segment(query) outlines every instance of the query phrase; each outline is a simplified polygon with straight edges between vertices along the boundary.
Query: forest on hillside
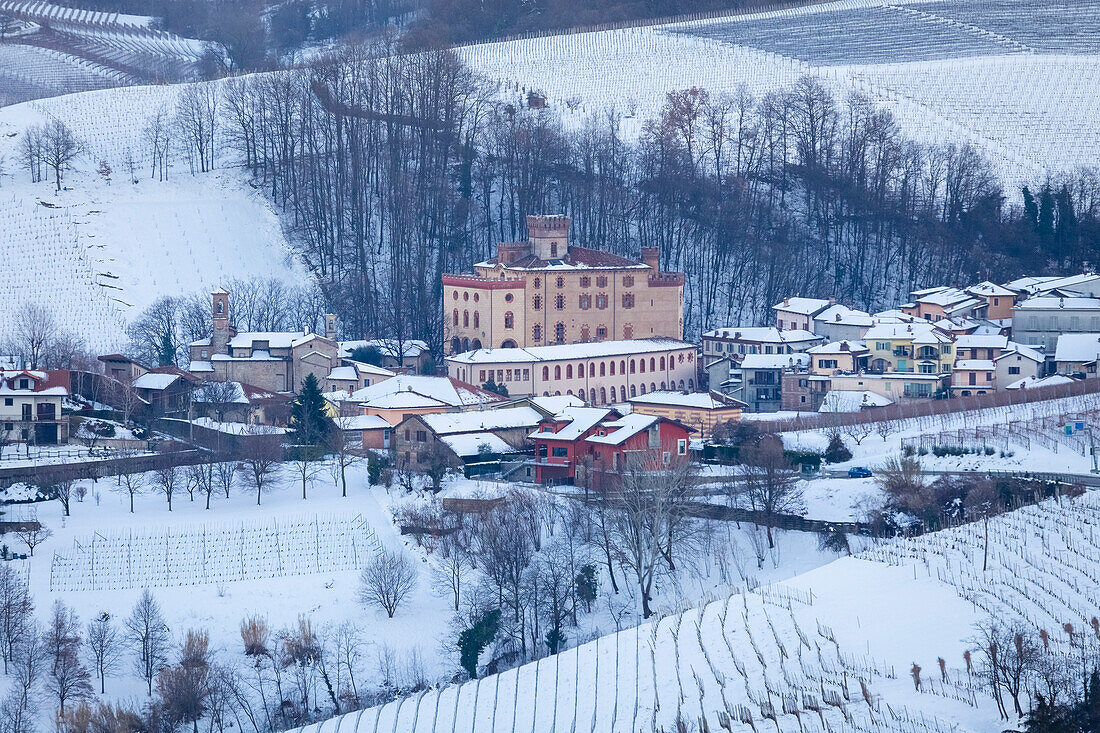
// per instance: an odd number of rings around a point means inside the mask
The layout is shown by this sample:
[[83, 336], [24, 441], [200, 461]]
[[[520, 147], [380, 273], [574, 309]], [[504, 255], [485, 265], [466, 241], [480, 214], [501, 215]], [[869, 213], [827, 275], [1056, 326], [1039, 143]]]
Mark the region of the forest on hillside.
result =
[[502, 103], [449, 51], [404, 55], [358, 49], [312, 68], [230, 80], [196, 104], [217, 107], [218, 131], [227, 141], [220, 155], [245, 165], [283, 212], [348, 337], [389, 335], [443, 343], [440, 274], [464, 271], [494, 252], [495, 242], [523, 239], [525, 214], [551, 212], [571, 215], [575, 243], [636, 257], [641, 246], [659, 246], [664, 269], [686, 272], [686, 332], [690, 337], [715, 326], [761, 322], [769, 306], [786, 295], [832, 297], [857, 307], [878, 309], [894, 305], [917, 287], [1081, 270], [1095, 263], [1100, 252], [1100, 181], [1093, 170], [1061, 180], [1037, 181], [1023, 192], [1003, 191], [989, 161], [969, 146], [920, 144], [906, 138], [890, 115], [858, 95], [839, 100], [808, 76], [792, 88], [760, 98], [712, 96], [703, 88], [670, 93], [660, 117], [646, 122], [639, 140], [626, 140], [614, 112], [566, 126], [554, 111]]

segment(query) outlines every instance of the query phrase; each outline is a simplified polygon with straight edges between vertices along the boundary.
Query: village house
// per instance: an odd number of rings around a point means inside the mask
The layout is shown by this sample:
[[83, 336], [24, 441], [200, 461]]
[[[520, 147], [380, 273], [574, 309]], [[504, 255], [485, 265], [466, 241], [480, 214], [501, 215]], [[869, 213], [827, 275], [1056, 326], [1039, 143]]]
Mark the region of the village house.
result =
[[321, 383], [323, 391], [328, 392], [345, 391], [350, 392], [367, 387], [394, 376], [395, 372], [381, 367], [344, 358], [341, 365], [333, 368]]
[[950, 373], [954, 360], [952, 336], [932, 324], [919, 322], [908, 323], [879, 324], [869, 329], [864, 339], [869, 352], [868, 366], [870, 371], [878, 373], [916, 373], [928, 375], [936, 375]]
[[999, 356], [994, 359], [996, 370], [995, 378], [998, 388], [1010, 388], [1026, 380], [1033, 381], [1039, 377], [1045, 361], [1044, 355], [1039, 351], [1015, 342], [1009, 342], [1006, 348]]
[[1001, 323], [1010, 322], [1013, 316], [1013, 310], [1017, 297], [1017, 293], [1007, 287], [987, 281], [967, 288], [967, 294], [984, 301], [973, 310], [973, 317]]
[[771, 308], [775, 311], [776, 325], [777, 330], [796, 330], [813, 332], [815, 317], [831, 305], [835, 305], [835, 301], [831, 299], [824, 299], [797, 297], [789, 297]]
[[521, 348], [482, 349], [449, 356], [446, 360], [450, 376], [459, 380], [480, 384], [492, 383], [505, 387], [509, 396], [576, 395], [592, 405], [603, 405], [625, 401], [640, 394], [670, 389], [694, 391], [697, 379], [695, 345], [675, 339], [653, 338], [592, 343]]
[[368, 339], [368, 340], [339, 341], [339, 354], [343, 364], [348, 364], [355, 361], [354, 354], [359, 350], [376, 352], [379, 357], [378, 367], [393, 373], [434, 375], [434, 359], [427, 343], [417, 339]]
[[830, 390], [825, 394], [819, 409], [820, 412], [833, 413], [844, 413], [859, 412], [876, 408], [885, 407], [893, 404], [893, 400], [871, 391]]
[[854, 372], [866, 369], [870, 352], [863, 342], [844, 340], [825, 344], [811, 348], [806, 353], [810, 356], [809, 373], [817, 375], [829, 375], [841, 372]]
[[990, 359], [956, 359], [951, 376], [951, 390], [953, 395], [962, 396], [982, 395], [994, 391], [996, 368], [994, 361]]
[[194, 387], [191, 394], [192, 404], [191, 414], [195, 418], [207, 418], [220, 422], [286, 427], [288, 425], [292, 395], [282, 392], [276, 392], [246, 383], [208, 381]]
[[1049, 356], [1054, 354], [1060, 338], [1064, 334], [1100, 333], [1100, 298], [1084, 296], [1066, 296], [1042, 295], [1031, 297], [1019, 303], [1013, 308], [1013, 341], [1034, 347], [1041, 346]]
[[1009, 340], [1007, 336], [999, 334], [976, 334], [966, 334], [958, 336], [955, 341], [955, 360], [977, 359], [994, 361], [1008, 348]]
[[789, 329], [783, 330], [767, 327], [728, 327], [705, 332], [702, 337], [702, 344], [704, 367], [708, 367], [718, 361], [727, 358], [734, 362], [740, 362], [745, 355], [754, 354], [786, 354], [804, 352], [811, 348], [824, 342], [824, 337], [803, 329]]
[[570, 244], [570, 219], [565, 216], [527, 216], [528, 241], [498, 244], [497, 256], [475, 265], [475, 274], [447, 274], [443, 276], [445, 342], [450, 355], [485, 348], [541, 347], [546, 345], [664, 337], [681, 340], [683, 333], [683, 273], [661, 273], [657, 248], [643, 248], [641, 261]]
[[804, 353], [794, 354], [754, 354], [746, 355], [737, 369], [721, 387], [723, 393], [744, 403], [746, 412], [774, 412], [782, 409], [783, 395], [783, 378], [786, 373], [795, 373], [808, 374], [809, 355]]
[[813, 326], [810, 330], [815, 334], [823, 337], [827, 342], [840, 341], [856, 341], [862, 339], [867, 330], [876, 323], [875, 317], [866, 312], [852, 309], [840, 304], [833, 304], [815, 316], [813, 320]]
[[783, 371], [781, 385], [781, 402], [780, 409], [784, 411], [807, 412], [814, 412], [819, 411], [830, 388], [831, 381], [829, 376], [810, 373], [807, 368], [797, 367]]
[[1100, 333], [1080, 333], [1078, 334], [1064, 334], [1059, 337], [1054, 359], [1058, 375], [1093, 378], [1097, 377], [1097, 363], [1100, 358]]
[[275, 392], [297, 392], [305, 378], [312, 373], [321, 383], [339, 364], [339, 347], [335, 339], [335, 315], [325, 315], [325, 335], [289, 332], [238, 332], [233, 325], [229, 308], [230, 293], [224, 289], [212, 292], [212, 336], [189, 344], [191, 373], [203, 380], [237, 381]]
[[708, 438], [715, 425], [732, 420], [739, 421], [745, 405], [741, 401], [712, 390], [705, 392], [688, 393], [675, 391], [659, 391], [637, 396], [628, 400], [632, 412], [667, 418], [692, 428], [703, 438]]
[[[529, 406], [510, 407], [453, 413], [440, 413], [409, 416], [393, 429], [393, 448], [400, 465], [419, 471], [427, 471], [433, 461], [442, 461], [449, 467], [466, 469], [468, 475], [499, 470], [501, 458], [517, 456], [532, 451], [527, 436], [547, 417], [546, 413]], [[486, 464], [479, 471], [478, 464]]]
[[534, 444], [535, 481], [542, 484], [578, 484], [597, 490], [613, 488], [620, 472], [634, 460], [656, 469], [671, 466], [674, 462], [687, 461], [692, 428], [664, 417], [633, 413], [624, 416], [610, 408], [570, 408], [540, 423], [538, 430], [528, 436]]
[[186, 417], [190, 408], [192, 392], [201, 381], [193, 375], [172, 366], [154, 368], [133, 379], [132, 386], [146, 405], [147, 417]]
[[98, 361], [103, 364], [104, 374], [110, 378], [124, 384], [129, 384], [149, 370], [146, 366], [124, 355], [116, 353], [97, 357]]
[[873, 373], [841, 374], [830, 377], [831, 391], [863, 392], [867, 391], [886, 398], [895, 403], [903, 403], [915, 400], [922, 400], [944, 396], [948, 391], [950, 374], [914, 373], [896, 373]]
[[943, 319], [970, 315], [977, 308], [985, 302], [961, 289], [941, 286], [914, 291], [910, 294], [914, 301], [901, 307], [902, 312], [915, 318], [935, 322]]
[[62, 413], [63, 400], [69, 396], [69, 372], [65, 370], [50, 371], [34, 370], [0, 371], [0, 433], [6, 442], [20, 442], [38, 445], [52, 445], [69, 442], [69, 420]]

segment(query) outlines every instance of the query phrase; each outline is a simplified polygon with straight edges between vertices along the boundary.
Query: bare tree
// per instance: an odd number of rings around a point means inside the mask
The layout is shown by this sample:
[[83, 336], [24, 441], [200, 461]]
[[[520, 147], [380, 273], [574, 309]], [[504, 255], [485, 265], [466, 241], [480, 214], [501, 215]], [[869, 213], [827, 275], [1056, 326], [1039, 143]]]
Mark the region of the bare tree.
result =
[[25, 302], [15, 314], [10, 335], [11, 346], [23, 359], [29, 369], [43, 369], [50, 342], [56, 337], [60, 330], [52, 311], [47, 307], [31, 302]]
[[236, 381], [218, 380], [205, 381], [196, 392], [195, 400], [208, 406], [214, 412], [215, 421], [223, 422], [227, 410], [243, 397], [240, 385]]
[[163, 181], [168, 180], [169, 162], [172, 136], [168, 110], [162, 106], [147, 120], [144, 130], [144, 137], [151, 150], [151, 177], [159, 176], [159, 180]]
[[37, 626], [32, 618], [27, 625], [24, 633], [15, 647], [10, 669], [14, 680], [9, 695], [11, 699], [10, 709], [16, 711], [21, 725], [13, 726], [13, 730], [23, 730], [29, 732], [34, 730], [34, 719], [38, 713], [36, 693], [42, 682], [43, 671], [46, 664], [46, 655]]
[[307, 489], [315, 483], [323, 468], [323, 464], [312, 449], [312, 446], [298, 446], [294, 454], [294, 458], [290, 463], [294, 471], [294, 475], [301, 481], [303, 501], [307, 499]]
[[93, 662], [94, 671], [101, 683], [101, 694], [105, 693], [105, 677], [118, 671], [121, 659], [121, 645], [117, 629], [111, 616], [104, 610], [96, 618], [89, 622], [86, 636], [85, 643]]
[[22, 527], [15, 532], [16, 536], [27, 546], [30, 556], [34, 557], [34, 549], [52, 536], [52, 531], [42, 524], [34, 517], [30, 521], [24, 522]]
[[246, 480], [256, 491], [257, 505], [261, 503], [262, 494], [268, 487], [277, 472], [282, 455], [282, 447], [279, 435], [255, 435], [248, 438], [241, 449], [241, 461], [239, 465]]
[[[215, 486], [224, 494], [227, 499], [230, 497], [234, 475], [239, 471], [243, 471], [243, 467], [231, 461], [220, 461], [214, 465], [213, 473], [214, 479], [213, 486]], [[207, 505], [209, 505], [209, 495], [207, 498]]]
[[402, 551], [379, 550], [367, 563], [360, 576], [359, 601], [365, 605], [374, 604], [380, 606], [391, 619], [398, 608], [414, 591], [417, 583], [418, 573], [412, 560]]
[[[189, 494], [196, 490], [206, 497], [205, 508], [209, 510], [211, 498], [217, 488], [215, 476], [215, 465], [212, 454], [203, 453], [201, 462], [191, 465], [186, 469], [188, 477], [187, 484], [189, 488]], [[230, 479], [233, 474], [230, 470]]]
[[134, 502], [136, 496], [144, 493], [147, 483], [145, 474], [136, 469], [131, 459], [139, 454], [137, 450], [130, 448], [123, 448], [119, 452], [118, 470], [116, 491], [128, 495], [130, 513], [134, 513]]
[[216, 143], [215, 128], [217, 119], [218, 99], [217, 87], [212, 84], [192, 84], [186, 86], [178, 98], [176, 110], [176, 123], [187, 152], [192, 172], [207, 172], [214, 168]]
[[91, 676], [88, 670], [81, 661], [76, 649], [67, 649], [56, 659], [52, 669], [46, 674], [45, 685], [46, 689], [57, 699], [59, 707], [59, 716], [65, 716], [65, 705], [67, 701], [78, 700], [85, 700], [92, 697], [94, 692], [90, 682]]
[[16, 649], [23, 641], [32, 628], [34, 604], [26, 581], [18, 572], [12, 563], [0, 563], [0, 643], [3, 647], [4, 669], [7, 675], [10, 662], [14, 662]]
[[352, 416], [341, 416], [334, 419], [335, 427], [329, 431], [327, 439], [328, 447], [333, 459], [332, 465], [334, 476], [334, 480], [340, 483], [343, 497], [347, 497], [347, 470], [359, 464], [365, 460], [361, 442], [357, 444], [348, 438], [348, 432], [356, 418]]
[[180, 656], [177, 664], [163, 669], [158, 677], [157, 684], [159, 696], [164, 705], [166, 717], [183, 725], [191, 724], [194, 732], [198, 731], [197, 723], [208, 713], [208, 703], [213, 691], [211, 676], [212, 662], [208, 634], [204, 631], [189, 630], [180, 651]]
[[63, 173], [68, 170], [72, 163], [83, 151], [83, 145], [68, 126], [56, 118], [52, 118], [45, 126], [43, 140], [43, 156], [45, 164], [54, 172], [56, 190], [60, 192]]
[[456, 613], [459, 609], [463, 590], [468, 577], [474, 569], [473, 561], [462, 537], [462, 529], [445, 535], [440, 541], [432, 571], [434, 581], [441, 594], [448, 593], [453, 597], [453, 606]]
[[843, 426], [844, 433], [854, 440], [857, 445], [861, 444], [862, 440], [870, 436], [873, 430], [872, 424], [868, 422], [859, 421]]
[[180, 479], [180, 471], [178, 467], [174, 465], [170, 465], [154, 470], [154, 479], [155, 485], [158, 491], [165, 496], [169, 511], [172, 512], [172, 504], [173, 496], [177, 489]]
[[744, 451], [744, 469], [745, 495], [752, 509], [760, 513], [764, 521], [769, 548], [774, 548], [773, 527], [775, 517], [780, 514], [801, 513], [804, 507], [799, 475], [785, 454], [781, 440], [773, 436], [762, 440], [754, 446]]
[[651, 602], [655, 580], [663, 571], [675, 545], [690, 534], [690, 522], [683, 510], [683, 504], [692, 468], [685, 460], [664, 465], [659, 455], [638, 454], [629, 457], [621, 470], [617, 487], [613, 490], [608, 514], [609, 532], [612, 544], [623, 566], [631, 572], [641, 597], [643, 616], [648, 619], [652, 614]]
[[882, 438], [884, 442], [888, 440], [889, 436], [895, 431], [895, 426], [893, 420], [882, 420], [875, 423], [875, 432]]
[[158, 604], [149, 590], [145, 588], [125, 623], [128, 640], [136, 655], [135, 662], [135, 671], [146, 681], [148, 693], [151, 697], [153, 681], [166, 662], [169, 645], [168, 631]]

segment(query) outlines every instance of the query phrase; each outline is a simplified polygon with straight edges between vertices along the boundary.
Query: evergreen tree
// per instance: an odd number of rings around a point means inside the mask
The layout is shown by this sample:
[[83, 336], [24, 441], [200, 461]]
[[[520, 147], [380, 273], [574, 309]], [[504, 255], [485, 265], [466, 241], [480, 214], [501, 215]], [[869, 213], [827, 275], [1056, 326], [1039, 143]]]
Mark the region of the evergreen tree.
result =
[[834, 433], [831, 437], [827, 448], [824, 454], [825, 461], [829, 463], [839, 463], [851, 460], [852, 456], [851, 452], [845, 445], [839, 433]]
[[294, 429], [296, 440], [299, 445], [323, 445], [331, 426], [326, 415], [326, 403], [322, 394], [316, 377], [311, 373], [303, 381], [302, 387], [292, 405], [291, 412], [291, 423]]
[[477, 670], [478, 660], [482, 651], [494, 638], [498, 630], [501, 614], [500, 609], [492, 609], [480, 617], [472, 627], [461, 632], [458, 639], [458, 644], [460, 652], [460, 663], [472, 679], [477, 677]]

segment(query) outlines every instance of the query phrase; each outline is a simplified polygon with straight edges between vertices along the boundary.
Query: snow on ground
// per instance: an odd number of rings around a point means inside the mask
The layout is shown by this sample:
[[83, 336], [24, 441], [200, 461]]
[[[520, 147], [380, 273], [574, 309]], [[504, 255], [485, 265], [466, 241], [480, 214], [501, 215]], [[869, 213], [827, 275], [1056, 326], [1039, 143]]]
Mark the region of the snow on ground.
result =
[[[103, 354], [124, 344], [126, 323], [159, 297], [212, 289], [228, 279], [260, 275], [299, 284], [306, 278], [283, 234], [278, 217], [260, 193], [248, 185], [243, 173], [233, 168], [195, 176], [178, 162], [166, 182], [150, 179], [149, 154], [142, 135], [148, 118], [163, 107], [171, 117], [175, 97], [182, 86], [110, 89], [0, 108], [0, 156], [13, 163], [0, 178], [0, 251], [4, 251], [9, 264], [0, 271], [0, 320], [8, 320], [25, 301], [51, 306], [66, 326], [80, 334], [91, 349]], [[33, 184], [19, 161], [18, 146], [27, 127], [52, 117], [63, 120], [83, 142], [87, 149], [64, 180], [64, 189], [57, 193], [52, 181]], [[111, 170], [109, 177], [97, 173], [103, 160]]]

